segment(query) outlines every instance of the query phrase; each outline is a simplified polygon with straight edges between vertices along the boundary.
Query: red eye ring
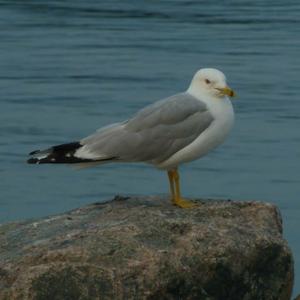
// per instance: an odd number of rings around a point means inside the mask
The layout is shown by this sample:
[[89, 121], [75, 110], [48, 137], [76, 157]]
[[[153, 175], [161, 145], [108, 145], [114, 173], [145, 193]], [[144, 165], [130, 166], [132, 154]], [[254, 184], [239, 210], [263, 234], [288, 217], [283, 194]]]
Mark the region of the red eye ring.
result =
[[212, 82], [210, 80], [206, 79], [205, 80], [206, 84], [210, 84]]

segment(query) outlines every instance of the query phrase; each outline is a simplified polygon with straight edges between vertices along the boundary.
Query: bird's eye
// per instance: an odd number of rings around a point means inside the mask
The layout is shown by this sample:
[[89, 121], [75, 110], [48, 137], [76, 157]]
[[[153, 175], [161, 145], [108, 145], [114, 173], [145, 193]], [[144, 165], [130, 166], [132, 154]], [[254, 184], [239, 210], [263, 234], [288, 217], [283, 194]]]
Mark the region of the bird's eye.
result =
[[212, 82], [210, 80], [206, 79], [205, 80], [206, 84], [210, 84]]

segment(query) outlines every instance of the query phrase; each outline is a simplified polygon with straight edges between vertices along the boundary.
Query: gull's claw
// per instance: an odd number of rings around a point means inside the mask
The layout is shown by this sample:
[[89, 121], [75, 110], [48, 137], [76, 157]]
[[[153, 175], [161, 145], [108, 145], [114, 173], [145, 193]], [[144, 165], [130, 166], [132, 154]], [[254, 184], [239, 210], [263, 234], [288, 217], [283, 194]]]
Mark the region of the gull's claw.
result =
[[186, 200], [182, 198], [177, 198], [179, 199], [175, 199], [172, 201], [174, 205], [175, 205], [181, 208], [193, 208], [197, 206], [198, 206], [198, 204], [189, 200]]

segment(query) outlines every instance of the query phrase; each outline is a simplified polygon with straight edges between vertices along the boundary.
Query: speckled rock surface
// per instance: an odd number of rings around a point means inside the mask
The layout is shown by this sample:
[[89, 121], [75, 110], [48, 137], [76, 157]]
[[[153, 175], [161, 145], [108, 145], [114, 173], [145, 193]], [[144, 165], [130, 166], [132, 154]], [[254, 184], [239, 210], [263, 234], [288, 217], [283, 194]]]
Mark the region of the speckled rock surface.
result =
[[55, 300], [132, 299], [154, 299], [257, 300], [289, 300], [293, 281], [293, 262], [291, 253], [281, 234], [282, 230], [281, 219], [277, 208], [270, 204], [258, 202], [239, 202], [208, 200], [199, 200], [199, 207], [191, 209], [182, 209], [172, 206], [168, 200], [161, 197], [137, 197], [127, 198], [117, 197], [114, 201], [104, 204], [93, 204], [64, 214], [37, 220], [4, 224], [0, 226], [0, 300], [12, 300], [16, 299]]

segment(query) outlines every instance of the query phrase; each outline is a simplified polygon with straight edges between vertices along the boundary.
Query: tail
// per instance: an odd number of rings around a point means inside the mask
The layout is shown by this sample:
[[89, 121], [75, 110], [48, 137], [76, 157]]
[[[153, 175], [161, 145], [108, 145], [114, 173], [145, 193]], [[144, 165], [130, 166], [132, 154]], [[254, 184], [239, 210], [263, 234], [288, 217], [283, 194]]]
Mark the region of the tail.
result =
[[77, 157], [74, 153], [83, 146], [80, 142], [73, 142], [54, 146], [45, 150], [37, 150], [30, 153], [31, 158], [27, 159], [27, 163], [32, 164], [86, 164], [99, 163], [107, 161], [114, 160], [114, 157], [102, 159], [93, 159]]
[[73, 142], [71, 143], [63, 144], [51, 147], [51, 148], [44, 150], [38, 150], [34, 151], [29, 154], [32, 157], [26, 161], [30, 164], [56, 163], [70, 163], [87, 162], [84, 160], [83, 162], [81, 158], [79, 158], [74, 156], [75, 152], [82, 146], [79, 142]]

